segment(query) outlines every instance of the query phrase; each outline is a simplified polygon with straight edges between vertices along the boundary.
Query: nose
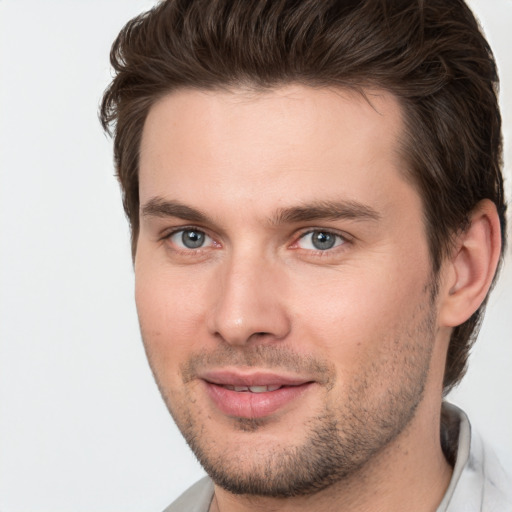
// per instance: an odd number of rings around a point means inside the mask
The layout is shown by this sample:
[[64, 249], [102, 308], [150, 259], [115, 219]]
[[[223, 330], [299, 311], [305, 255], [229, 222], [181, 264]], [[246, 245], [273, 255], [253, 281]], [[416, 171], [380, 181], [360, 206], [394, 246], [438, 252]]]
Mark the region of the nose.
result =
[[211, 310], [208, 325], [210, 332], [228, 344], [241, 346], [250, 343], [270, 343], [284, 339], [290, 331], [291, 325], [285, 302], [286, 292], [284, 273], [279, 271], [279, 265], [260, 256], [234, 255], [219, 269], [216, 281], [215, 304]]

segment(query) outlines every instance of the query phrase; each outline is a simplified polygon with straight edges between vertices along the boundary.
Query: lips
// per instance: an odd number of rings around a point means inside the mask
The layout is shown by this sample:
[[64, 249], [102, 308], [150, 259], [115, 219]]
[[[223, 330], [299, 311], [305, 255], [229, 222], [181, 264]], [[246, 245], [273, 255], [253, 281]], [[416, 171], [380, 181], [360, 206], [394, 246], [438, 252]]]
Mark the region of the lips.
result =
[[226, 389], [238, 392], [248, 392], [257, 393], [270, 392], [275, 391], [283, 387], [278, 385], [250, 386], [245, 386], [223, 385]]
[[246, 374], [229, 371], [214, 371], [205, 373], [201, 377], [206, 387], [207, 394], [215, 407], [225, 415], [236, 418], [263, 418], [291, 406], [313, 385], [312, 381], [299, 378], [262, 372]]

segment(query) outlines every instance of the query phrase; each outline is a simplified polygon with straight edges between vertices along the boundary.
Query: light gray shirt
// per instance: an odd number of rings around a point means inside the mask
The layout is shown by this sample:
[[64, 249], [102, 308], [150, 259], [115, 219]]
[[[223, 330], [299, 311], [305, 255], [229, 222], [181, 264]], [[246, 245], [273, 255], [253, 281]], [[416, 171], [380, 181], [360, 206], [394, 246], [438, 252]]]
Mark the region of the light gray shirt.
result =
[[512, 483], [510, 479], [505, 473], [499, 461], [492, 450], [484, 444], [478, 433], [474, 432], [465, 413], [455, 406], [447, 403], [443, 404], [444, 409], [453, 419], [458, 420], [458, 437], [453, 442], [458, 443], [454, 468], [451, 481], [437, 512], [512, 512]]
[[[455, 456], [455, 462], [451, 481], [437, 512], [512, 512], [512, 483], [505, 473], [498, 460], [490, 448], [484, 445], [479, 435], [472, 431], [469, 421], [465, 413], [453, 405], [444, 403], [443, 408], [445, 416], [454, 427], [452, 432], [446, 434], [445, 439], [450, 444]], [[163, 512], [208, 512], [213, 497], [214, 489], [213, 482], [207, 476], [191, 487]]]

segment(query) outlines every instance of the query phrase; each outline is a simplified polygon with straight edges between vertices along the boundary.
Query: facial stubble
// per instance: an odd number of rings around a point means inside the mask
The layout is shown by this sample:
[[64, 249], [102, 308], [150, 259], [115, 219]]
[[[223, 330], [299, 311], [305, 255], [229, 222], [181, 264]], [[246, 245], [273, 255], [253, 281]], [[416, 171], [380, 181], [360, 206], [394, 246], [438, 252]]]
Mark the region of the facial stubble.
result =
[[[378, 361], [368, 363], [366, 372], [351, 383], [341, 402], [330, 406], [327, 400], [317, 414], [305, 421], [303, 442], [295, 444], [287, 444], [286, 439], [265, 448], [253, 442], [269, 425], [272, 420], [233, 418], [231, 428], [247, 437], [247, 451], [226, 451], [216, 447], [217, 441], [208, 435], [206, 422], [213, 421], [205, 411], [198, 411], [188, 391], [193, 384], [197, 369], [210, 365], [234, 365], [264, 368], [301, 370], [318, 375], [327, 397], [337, 379], [336, 372], [331, 363], [301, 356], [286, 349], [263, 345], [238, 349], [226, 346], [212, 353], [203, 353], [193, 356], [181, 369], [184, 393], [180, 394], [165, 388], [154, 369], [149, 352], [149, 360], [164, 400], [186, 441], [207, 473], [217, 485], [232, 493], [277, 498], [311, 495], [360, 472], [409, 425], [422, 398], [428, 376], [435, 335], [435, 309], [432, 300], [420, 305], [409, 326], [393, 339], [385, 341], [390, 350], [384, 364]], [[377, 399], [371, 395], [384, 371], [393, 376], [393, 384]]]

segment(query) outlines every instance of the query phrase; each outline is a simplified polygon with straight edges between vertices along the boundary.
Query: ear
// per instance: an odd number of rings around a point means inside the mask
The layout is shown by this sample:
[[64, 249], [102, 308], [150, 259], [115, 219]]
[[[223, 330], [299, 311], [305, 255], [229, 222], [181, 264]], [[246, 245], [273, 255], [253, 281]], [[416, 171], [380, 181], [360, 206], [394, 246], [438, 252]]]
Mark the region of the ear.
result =
[[445, 262], [444, 282], [441, 288], [443, 296], [440, 302], [439, 317], [440, 324], [449, 327], [455, 327], [466, 321], [478, 308], [484, 300], [490, 288], [499, 260], [501, 248], [501, 239], [500, 222], [496, 207], [492, 201], [485, 199], [478, 203], [470, 216], [470, 227], [458, 236], [455, 248], [449, 261]]

